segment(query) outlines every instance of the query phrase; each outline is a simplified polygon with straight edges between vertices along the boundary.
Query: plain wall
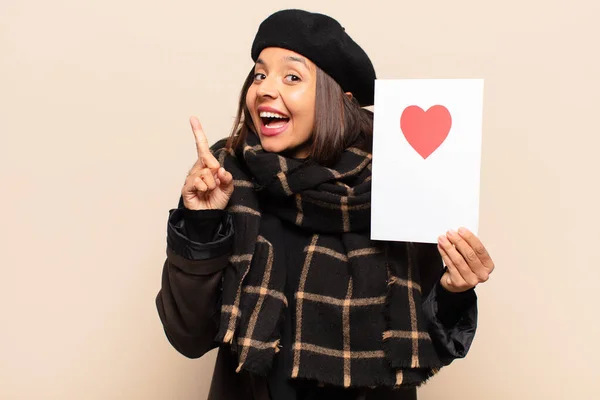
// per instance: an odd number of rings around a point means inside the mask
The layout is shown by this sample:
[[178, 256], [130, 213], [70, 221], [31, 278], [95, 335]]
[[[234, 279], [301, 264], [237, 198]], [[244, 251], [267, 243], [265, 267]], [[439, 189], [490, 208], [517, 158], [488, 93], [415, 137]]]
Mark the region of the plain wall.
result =
[[327, 13], [338, 19], [371, 56], [380, 78], [485, 78], [480, 235], [498, 266], [489, 282], [479, 288], [480, 325], [470, 355], [446, 368], [420, 391], [420, 399], [600, 399], [600, 325], [598, 309], [599, 187], [600, 28], [598, 0], [511, 0], [497, 1], [463, 0], [338, 2], [309, 0], [302, 2], [268, 0], [260, 2], [145, 1], [3, 0], [0, 4], [0, 159], [1, 196], [0, 355], [0, 399], [203, 399], [206, 395], [215, 353], [198, 360], [187, 360], [168, 345], [154, 305], [165, 255], [167, 210], [175, 207], [186, 175], [196, 158], [188, 117], [198, 115], [212, 142], [229, 134], [242, 81], [251, 67], [250, 46], [259, 23], [277, 8], [297, 7]]

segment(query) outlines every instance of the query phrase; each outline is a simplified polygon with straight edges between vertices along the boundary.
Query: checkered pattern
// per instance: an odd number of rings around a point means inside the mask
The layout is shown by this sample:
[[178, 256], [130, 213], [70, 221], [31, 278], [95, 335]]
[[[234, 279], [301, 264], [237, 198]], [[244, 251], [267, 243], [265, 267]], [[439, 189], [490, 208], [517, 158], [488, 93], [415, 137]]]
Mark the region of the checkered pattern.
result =
[[[334, 168], [326, 168], [309, 161], [303, 162], [263, 151], [256, 136], [250, 135], [243, 149], [236, 153], [224, 148], [222, 140], [212, 148], [224, 167], [234, 175], [235, 190], [228, 209], [234, 216], [235, 235], [230, 265], [224, 272], [220, 329], [216, 339], [231, 346], [238, 359], [238, 369], [265, 375], [271, 366], [274, 354], [280, 351], [281, 319], [288, 304], [284, 291], [286, 279], [285, 246], [282, 242], [282, 221], [292, 222], [311, 233], [301, 253], [302, 268], [293, 303], [293, 359], [291, 377], [316, 380], [321, 383], [347, 387], [418, 385], [431, 376], [442, 365], [435, 352], [420, 311], [421, 289], [411, 245], [374, 242], [369, 239], [371, 167], [371, 155], [357, 148], [348, 148]], [[261, 207], [268, 207], [269, 215], [261, 215]]]

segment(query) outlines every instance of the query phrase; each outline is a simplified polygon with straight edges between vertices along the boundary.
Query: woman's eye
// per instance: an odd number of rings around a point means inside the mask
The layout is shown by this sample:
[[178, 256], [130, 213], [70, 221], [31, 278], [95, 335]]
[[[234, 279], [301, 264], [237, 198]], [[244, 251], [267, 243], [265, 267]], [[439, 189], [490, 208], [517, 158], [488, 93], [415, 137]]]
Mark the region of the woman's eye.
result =
[[293, 82], [301, 81], [299, 80], [301, 79], [297, 76], [293, 74], [288, 74], [286, 77], [287, 80]]
[[262, 73], [257, 73], [255, 74], [254, 75], [254, 79], [255, 81], [260, 80], [261, 80], [265, 79], [265, 75]]

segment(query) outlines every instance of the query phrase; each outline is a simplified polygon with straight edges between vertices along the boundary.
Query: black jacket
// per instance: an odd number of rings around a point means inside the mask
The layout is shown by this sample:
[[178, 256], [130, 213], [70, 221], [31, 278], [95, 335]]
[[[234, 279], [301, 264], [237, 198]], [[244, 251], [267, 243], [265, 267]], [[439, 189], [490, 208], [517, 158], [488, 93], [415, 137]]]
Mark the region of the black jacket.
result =
[[[184, 209], [180, 200], [179, 208], [170, 210], [167, 228], [167, 257], [163, 268], [162, 287], [156, 299], [156, 304], [167, 338], [176, 350], [190, 358], [198, 358], [219, 345], [213, 340], [218, 330], [220, 307], [220, 294], [222, 270], [227, 266], [234, 230], [232, 218], [227, 212], [219, 210], [193, 211]], [[409, 400], [416, 399], [416, 389], [391, 390], [383, 388], [366, 390], [346, 389], [306, 388], [288, 383], [286, 379], [278, 374], [277, 368], [266, 378], [235, 372], [236, 363], [227, 346], [220, 346], [208, 400], [257, 400], [360, 399], [380, 399]], [[477, 302], [474, 290], [458, 294], [447, 292], [439, 283], [439, 276], [421, 277], [431, 283], [422, 305], [429, 322], [429, 331], [440, 357], [446, 365], [466, 355], [474, 337], [477, 321]]]

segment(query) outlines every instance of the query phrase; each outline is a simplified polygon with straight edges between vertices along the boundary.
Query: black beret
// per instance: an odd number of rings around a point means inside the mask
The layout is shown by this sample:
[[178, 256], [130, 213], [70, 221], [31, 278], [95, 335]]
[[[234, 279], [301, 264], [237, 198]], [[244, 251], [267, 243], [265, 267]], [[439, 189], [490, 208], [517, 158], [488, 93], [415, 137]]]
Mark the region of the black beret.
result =
[[256, 62], [261, 51], [268, 47], [276, 47], [288, 49], [305, 56], [330, 76], [340, 85], [344, 92], [351, 92], [362, 106], [369, 106], [374, 104], [374, 82], [376, 77], [373, 64], [365, 52], [345, 31], [338, 21], [326, 15], [295, 9], [289, 9], [276, 12], [263, 21], [260, 25], [252, 46], [251, 53], [252, 59]]

